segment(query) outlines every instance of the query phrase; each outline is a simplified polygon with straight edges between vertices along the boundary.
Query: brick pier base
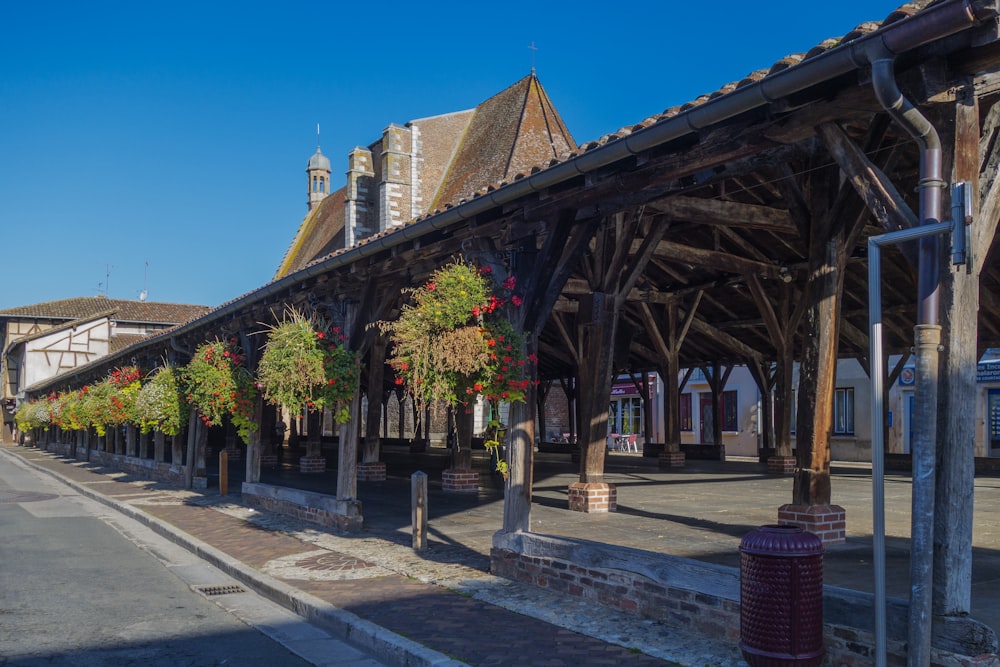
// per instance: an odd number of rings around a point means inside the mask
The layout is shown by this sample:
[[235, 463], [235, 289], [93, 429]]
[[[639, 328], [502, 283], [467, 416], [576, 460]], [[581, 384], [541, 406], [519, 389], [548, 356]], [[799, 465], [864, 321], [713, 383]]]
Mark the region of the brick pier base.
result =
[[786, 504], [778, 508], [778, 524], [796, 526], [815, 534], [820, 538], [824, 546], [843, 544], [846, 540], [846, 513], [843, 507], [832, 505], [798, 505]]
[[577, 482], [570, 485], [568, 489], [569, 510], [592, 513], [607, 512], [615, 512], [617, 508], [617, 490], [615, 484], [601, 483], [589, 483]]
[[445, 469], [442, 474], [442, 490], [446, 492], [459, 493], [478, 493], [478, 472], [471, 469]]
[[300, 472], [305, 473], [323, 473], [326, 469], [326, 461], [324, 457], [320, 456], [311, 457], [307, 456], [302, 456], [299, 461]]
[[796, 466], [796, 458], [793, 456], [772, 456], [767, 459], [767, 472], [779, 474], [793, 474]]
[[278, 456], [274, 454], [268, 455], [261, 455], [260, 459], [260, 463], [261, 467], [274, 468], [278, 466]]
[[362, 462], [357, 465], [357, 481], [386, 481], [386, 463], [379, 461], [375, 462]]
[[658, 457], [658, 466], [662, 468], [680, 468], [685, 467], [685, 463], [686, 457], [684, 451], [662, 451]]

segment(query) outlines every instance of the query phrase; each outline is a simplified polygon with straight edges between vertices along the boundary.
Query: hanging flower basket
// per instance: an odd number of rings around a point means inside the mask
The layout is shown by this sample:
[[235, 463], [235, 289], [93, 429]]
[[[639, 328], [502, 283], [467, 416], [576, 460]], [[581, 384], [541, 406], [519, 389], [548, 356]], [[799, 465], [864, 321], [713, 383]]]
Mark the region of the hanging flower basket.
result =
[[143, 385], [136, 398], [135, 410], [143, 434], [155, 429], [168, 436], [174, 436], [179, 434], [188, 421], [189, 409], [183, 392], [180, 372], [170, 364], [158, 368], [147, 382]]
[[282, 321], [269, 329], [263, 354], [258, 365], [257, 378], [264, 396], [270, 402], [296, 411], [303, 406], [310, 410], [329, 409], [336, 423], [343, 424], [350, 420], [350, 406], [358, 387], [359, 374], [357, 354], [346, 348], [346, 338], [339, 328], [325, 325], [317, 318], [307, 318], [297, 311], [290, 309]]
[[234, 338], [227, 343], [218, 340], [201, 345], [197, 348], [190, 363], [184, 369], [184, 383], [187, 389], [186, 401], [196, 407], [204, 424], [211, 427], [221, 425], [228, 414], [242, 441], [249, 442], [251, 432], [258, 428], [254, 416], [254, 404], [257, 394], [251, 373], [244, 365], [245, 358]]
[[534, 359], [525, 356], [523, 338], [509, 322], [509, 311], [521, 305], [521, 298], [515, 294], [516, 281], [512, 275], [498, 285], [491, 279], [491, 272], [461, 261], [455, 261], [435, 271], [424, 285], [411, 291], [411, 302], [404, 305], [398, 320], [383, 325], [393, 344], [393, 355], [388, 362], [397, 374], [397, 384], [406, 386], [420, 405], [443, 399], [454, 406], [466, 405], [480, 395], [491, 401], [522, 401], [528, 388]]

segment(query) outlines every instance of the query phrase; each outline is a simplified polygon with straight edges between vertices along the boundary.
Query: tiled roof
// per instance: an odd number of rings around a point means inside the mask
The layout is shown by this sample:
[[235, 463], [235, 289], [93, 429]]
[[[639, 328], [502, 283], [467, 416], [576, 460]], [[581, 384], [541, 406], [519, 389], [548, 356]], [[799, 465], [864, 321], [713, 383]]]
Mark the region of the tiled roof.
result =
[[0, 311], [0, 318], [28, 318], [78, 320], [111, 310], [115, 311], [114, 319], [125, 322], [133, 322], [167, 324], [180, 324], [201, 316], [211, 309], [206, 306], [112, 299], [102, 296], [72, 298], [16, 307]]
[[438, 208], [446, 204], [454, 204], [471, 197], [477, 190], [495, 182], [509, 180], [516, 174], [537, 164], [547, 163], [558, 156], [576, 148], [576, 144], [535, 75], [531, 74], [481, 104], [477, 107], [457, 153], [430, 208]]
[[130, 334], [122, 335], [113, 334], [108, 341], [109, 348], [108, 353], [113, 354], [118, 352], [140, 341], [148, 336]]
[[275, 274], [276, 279], [302, 268], [314, 258], [324, 256], [344, 247], [345, 206], [346, 186], [330, 194], [316, 205], [307, 215], [300, 226], [282, 261]]

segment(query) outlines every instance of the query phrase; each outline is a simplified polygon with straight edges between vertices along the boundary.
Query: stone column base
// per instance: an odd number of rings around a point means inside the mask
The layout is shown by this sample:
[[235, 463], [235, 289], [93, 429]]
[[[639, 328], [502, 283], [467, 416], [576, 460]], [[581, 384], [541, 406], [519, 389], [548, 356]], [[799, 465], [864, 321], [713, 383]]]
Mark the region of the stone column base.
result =
[[658, 467], [675, 468], [680, 468], [685, 467], [685, 463], [686, 457], [684, 451], [663, 451], [658, 456]]
[[767, 459], [767, 472], [786, 475], [794, 473], [797, 461], [795, 456], [772, 456]]
[[843, 507], [832, 505], [800, 505], [786, 504], [778, 508], [778, 524], [796, 526], [817, 535], [821, 540], [824, 546], [843, 544], [846, 540], [846, 513]]
[[274, 468], [278, 466], [278, 456], [274, 454], [263, 455], [263, 453], [260, 458], [260, 463], [261, 467]]
[[463, 493], [478, 493], [478, 472], [471, 469], [445, 469], [442, 474], [442, 488], [444, 492]]
[[305, 473], [323, 473], [326, 469], [326, 461], [324, 457], [320, 456], [302, 456], [299, 461], [300, 472]]
[[243, 450], [238, 447], [227, 447], [225, 449], [229, 461], [241, 461], [243, 457]]
[[357, 465], [357, 470], [356, 477], [358, 481], [386, 481], [386, 463], [379, 461], [374, 462], [362, 462]]
[[596, 513], [615, 512], [617, 508], [617, 489], [614, 484], [602, 483], [589, 483], [577, 482], [569, 485], [568, 492], [569, 510]]

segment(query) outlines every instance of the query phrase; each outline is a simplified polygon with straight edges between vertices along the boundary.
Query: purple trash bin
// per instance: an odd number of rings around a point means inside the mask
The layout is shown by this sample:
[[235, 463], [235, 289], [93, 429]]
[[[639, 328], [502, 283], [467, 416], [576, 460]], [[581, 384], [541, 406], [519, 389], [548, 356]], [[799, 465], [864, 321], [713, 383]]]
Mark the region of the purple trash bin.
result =
[[765, 525], [743, 536], [740, 547], [740, 647], [745, 660], [753, 667], [815, 667], [820, 665], [824, 656], [823, 639], [823, 546], [819, 537], [796, 526]]

